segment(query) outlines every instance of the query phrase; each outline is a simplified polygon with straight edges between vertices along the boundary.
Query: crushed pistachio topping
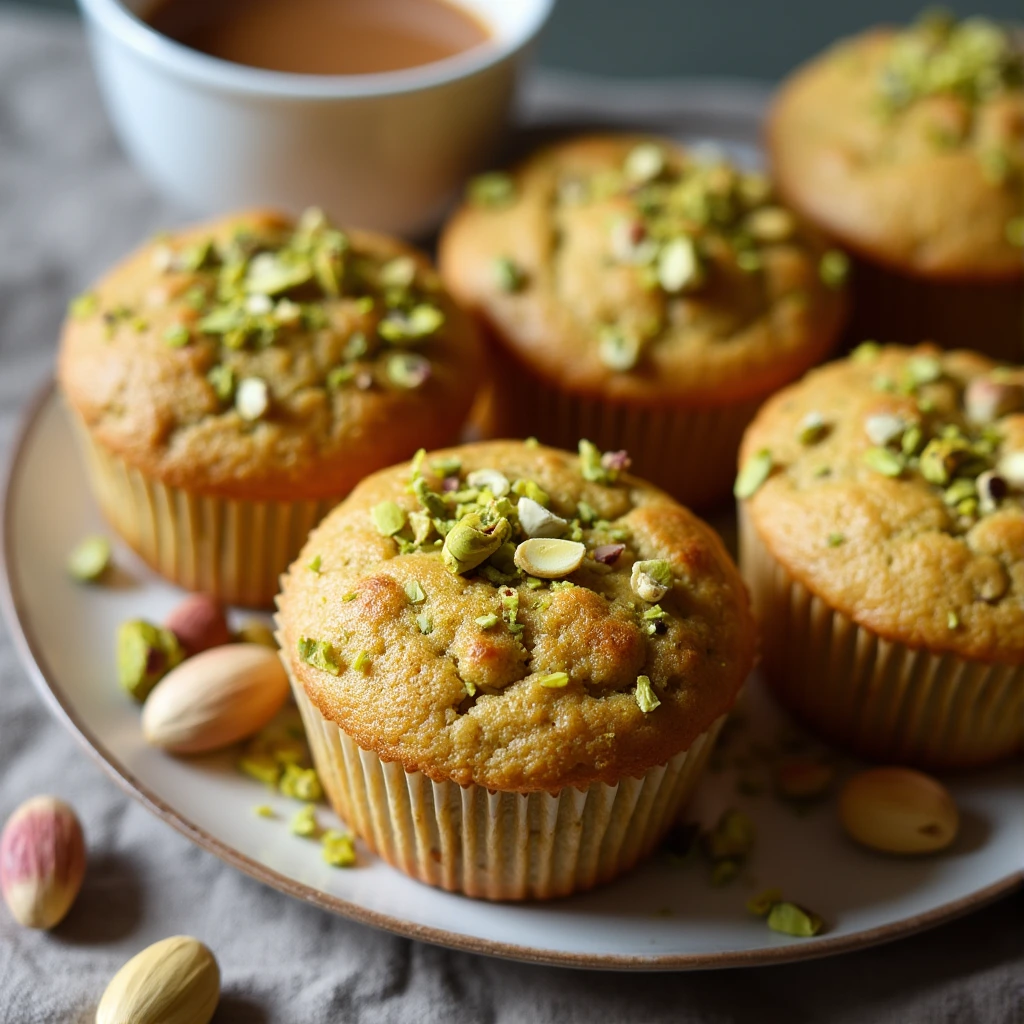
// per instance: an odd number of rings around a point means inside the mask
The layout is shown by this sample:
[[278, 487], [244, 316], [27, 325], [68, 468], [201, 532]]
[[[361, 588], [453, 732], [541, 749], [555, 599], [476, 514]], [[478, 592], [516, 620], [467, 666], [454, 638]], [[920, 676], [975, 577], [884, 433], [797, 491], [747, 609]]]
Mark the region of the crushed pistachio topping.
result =
[[253, 807], [253, 812], [259, 817], [269, 819], [277, 817], [272, 807], [266, 804], [260, 804]]
[[774, 466], [774, 462], [771, 452], [767, 449], [762, 449], [749, 458], [740, 471], [734, 485], [734, 496], [740, 500], [748, 499], [756, 493], [769, 477]]
[[475, 619], [476, 624], [485, 630], [492, 628], [498, 624], [502, 619], [495, 613], [489, 613], [484, 615], [480, 616]]
[[354, 866], [357, 861], [353, 835], [333, 829], [325, 832], [321, 838], [322, 857], [325, 862], [333, 867], [346, 868]]
[[631, 461], [626, 451], [611, 451], [603, 453], [590, 441], [584, 439], [579, 441], [578, 448], [581, 474], [585, 480], [603, 484], [612, 484], [616, 482], [619, 472], [628, 470]]
[[99, 308], [99, 300], [97, 295], [93, 292], [84, 292], [70, 301], [68, 309], [69, 315], [74, 319], [82, 320], [87, 319], [96, 313]]
[[67, 562], [67, 570], [72, 579], [84, 583], [93, 583], [102, 580], [109, 571], [112, 560], [112, 548], [109, 540], [105, 537], [97, 535], [84, 538], [72, 549]]
[[432, 616], [427, 612], [423, 612], [416, 616], [417, 625], [421, 633], [425, 635], [430, 634], [433, 630], [433, 623]]
[[649, 677], [645, 675], [640, 675], [637, 679], [635, 691], [635, 699], [642, 712], [647, 713], [651, 712], [661, 705], [661, 703], [654, 691]]
[[369, 668], [371, 664], [371, 657], [368, 652], [364, 650], [360, 650], [353, 659], [351, 665], [352, 669], [358, 672], [365, 673]]
[[189, 329], [185, 324], [180, 323], [176, 323], [167, 327], [163, 334], [163, 339], [171, 348], [180, 348], [188, 345], [191, 339], [191, 333]]
[[771, 888], [761, 892], [747, 901], [746, 908], [754, 916], [766, 918], [775, 904], [782, 901], [782, 890], [778, 888]]
[[599, 356], [605, 365], [614, 371], [628, 371], [638, 364], [641, 352], [641, 339], [634, 333], [616, 325], [602, 325], [599, 334]]
[[413, 604], [419, 604], [424, 602], [427, 597], [426, 593], [418, 580], [414, 579], [409, 579], [404, 585], [404, 590], [409, 601]]
[[307, 564], [307, 568], [316, 575], [320, 574], [322, 566], [322, 559], [321, 555], [317, 554]]
[[823, 926], [823, 921], [818, 915], [795, 904], [787, 902], [779, 902], [772, 905], [767, 916], [767, 923], [770, 930], [797, 937], [812, 937], [818, 934]]
[[811, 411], [805, 415], [798, 425], [797, 437], [801, 444], [806, 445], [814, 444], [823, 438], [828, 433], [828, 427], [821, 413], [816, 411]]
[[509, 174], [502, 172], [487, 172], [471, 179], [467, 187], [467, 198], [473, 204], [481, 207], [495, 209], [505, 207], [512, 204], [516, 197], [516, 188], [514, 180]]
[[515, 293], [520, 291], [524, 288], [526, 281], [526, 276], [522, 268], [509, 257], [503, 256], [495, 259], [493, 265], [493, 271], [495, 282], [499, 290], [508, 293]]
[[339, 675], [341, 667], [333, 647], [330, 642], [302, 637], [298, 640], [298, 652], [303, 661], [318, 669], [328, 672], [333, 675]]
[[388, 500], [380, 503], [371, 509], [371, 516], [377, 530], [382, 536], [389, 537], [401, 531], [406, 526], [406, 513], [393, 501]]
[[902, 475], [904, 468], [904, 461], [899, 455], [886, 448], [876, 446], [867, 449], [864, 453], [863, 460], [868, 467], [876, 472], [889, 477], [898, 477]]
[[563, 671], [544, 674], [538, 680], [539, 684], [543, 687], [551, 689], [556, 689], [565, 688], [568, 684], [570, 680], [569, 674]]
[[323, 796], [322, 786], [315, 770], [309, 767], [305, 767], [297, 761], [286, 761], [283, 766], [283, 772], [278, 784], [278, 788], [282, 794], [296, 800], [315, 802], [321, 800]]
[[828, 288], [840, 288], [845, 284], [849, 276], [850, 266], [849, 258], [839, 250], [830, 250], [822, 255], [819, 264], [819, 275], [821, 280]]
[[291, 820], [289, 827], [292, 834], [303, 837], [316, 837], [320, 832], [320, 826], [316, 817], [316, 810], [314, 805], [308, 804], [295, 813]]

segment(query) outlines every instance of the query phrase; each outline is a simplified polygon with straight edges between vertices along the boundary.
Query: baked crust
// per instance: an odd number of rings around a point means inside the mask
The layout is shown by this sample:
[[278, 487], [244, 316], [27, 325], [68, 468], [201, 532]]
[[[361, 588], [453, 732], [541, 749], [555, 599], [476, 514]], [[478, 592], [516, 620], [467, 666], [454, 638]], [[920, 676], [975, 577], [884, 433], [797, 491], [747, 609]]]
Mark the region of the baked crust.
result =
[[[66, 400], [95, 441], [148, 476], [188, 491], [231, 499], [274, 500], [321, 500], [343, 496], [366, 474], [410, 455], [418, 446], [450, 443], [466, 419], [482, 373], [480, 345], [475, 326], [444, 291], [426, 257], [399, 241], [362, 231], [346, 232], [352, 256], [375, 266], [405, 255], [415, 261], [415, 279], [445, 316], [443, 328], [414, 348], [430, 361], [430, 377], [415, 389], [392, 386], [382, 369], [391, 347], [382, 346], [352, 366], [372, 380], [372, 387], [325, 387], [327, 373], [344, 362], [345, 347], [355, 331], [373, 332], [376, 313], [363, 310], [355, 297], [311, 298], [326, 314], [324, 327], [292, 326], [267, 346], [251, 340], [234, 349], [222, 343], [223, 338], [194, 329], [200, 315], [187, 299], [197, 285], [216, 288], [215, 272], [168, 269], [168, 260], [208, 240], [225, 245], [240, 230], [267, 244], [277, 244], [296, 228], [288, 218], [266, 211], [250, 211], [196, 226], [146, 244], [103, 277], [91, 292], [93, 309], [65, 321], [57, 372]], [[221, 401], [206, 375], [217, 364], [231, 368], [237, 381], [251, 376], [265, 380], [270, 392], [270, 411], [256, 422], [247, 422], [232, 404]], [[193, 326], [191, 340], [181, 348], [167, 344], [166, 331], [181, 323]]]
[[[906, 459], [899, 477], [888, 477], [871, 466], [864, 456], [880, 439], [868, 437], [868, 418], [895, 417], [924, 428], [924, 437], [940, 437], [943, 427], [981, 441], [972, 444], [976, 451], [993, 449], [973, 467], [965, 460], [963, 481], [985, 465], [1003, 466], [1009, 453], [1024, 452], [1024, 414], [1020, 410], [1024, 370], [993, 371], [994, 362], [967, 350], [943, 354], [929, 345], [912, 349], [892, 346], [824, 366], [768, 400], [747, 432], [741, 450], [741, 466], [765, 450], [771, 454], [772, 473], [747, 502], [747, 510], [759, 537], [787, 572], [826, 603], [881, 637], [934, 653], [949, 652], [965, 658], [1011, 664], [1024, 664], [1024, 504], [1018, 480], [992, 508], [951, 505], [953, 478], [941, 486], [924, 478], [919, 457]], [[979, 377], [1017, 388], [1017, 410], [981, 425], [967, 421], [964, 411], [964, 386]], [[913, 360], [923, 358], [941, 366], [941, 378], [910, 390], [902, 386]], [[811, 412], [824, 418], [824, 435], [813, 443], [801, 443], [799, 435]], [[895, 436], [887, 448], [899, 459], [899, 438]], [[873, 420], [874, 428], [885, 428], [887, 420]]]
[[[735, 221], [724, 230], [695, 223], [688, 228], [704, 247], [707, 275], [701, 287], [674, 295], [652, 284], [645, 269], [616, 254], [615, 232], [622, 223], [637, 223], [637, 191], [617, 186], [614, 179], [637, 146], [657, 146], [664, 155], [669, 180], [676, 182], [699, 162], [670, 140], [626, 135], [598, 135], [573, 139], [541, 150], [512, 171], [514, 201], [489, 207], [467, 202], [446, 225], [438, 247], [441, 273], [454, 295], [479, 314], [497, 340], [540, 375], [569, 391], [642, 404], [684, 401], [694, 405], [718, 405], [764, 393], [796, 377], [827, 354], [841, 326], [845, 309], [843, 289], [823, 285], [818, 264], [827, 247], [817, 233], [798, 224], [794, 235], [776, 243], [753, 246], [760, 269], [742, 270], [737, 260]], [[599, 334], [609, 324], [644, 337], [642, 355], [631, 370], [611, 369], [600, 356]], [[509, 259], [522, 273], [522, 288], [503, 291], [494, 270], [498, 259]], [[596, 183], [584, 200], [562, 199], [574, 182]], [[731, 181], [737, 192], [743, 176], [722, 164], [707, 174]]]
[[[911, 275], [976, 281], [1024, 278], [1024, 254], [1007, 237], [1007, 225], [1024, 211], [1024, 90], [1018, 85], [974, 103], [951, 93], [923, 95], [888, 118], [879, 114], [879, 84], [895, 43], [906, 34], [884, 26], [842, 42], [790, 75], [776, 95], [767, 122], [767, 147], [779, 190], [788, 203], [850, 250]], [[996, 156], [1008, 166], [1003, 180], [994, 180], [986, 162]]]
[[[510, 584], [518, 596], [518, 636], [505, 619], [487, 628], [476, 623], [477, 617], [503, 613], [498, 587], [479, 573], [452, 574], [437, 551], [400, 554], [397, 542], [375, 530], [370, 509], [391, 500], [409, 512], [420, 506], [408, 489], [410, 466], [401, 464], [364, 480], [317, 528], [283, 580], [278, 617], [284, 658], [314, 704], [361, 746], [429, 777], [506, 791], [550, 791], [637, 776], [684, 750], [730, 708], [753, 663], [755, 640], [746, 591], [719, 538], [710, 528], [659, 490], [626, 475], [610, 486], [583, 480], [577, 457], [549, 448], [501, 440], [470, 445], [428, 455], [423, 471], [434, 490], [442, 483], [427, 467], [438, 458], [458, 457], [464, 472], [496, 468], [510, 480], [529, 479], [548, 492], [551, 510], [569, 519], [583, 500], [607, 525], [583, 529], [588, 550], [614, 529], [627, 530], [626, 548], [611, 570], [588, 563], [567, 578], [575, 587], [531, 589], [523, 576]], [[636, 558], [668, 558], [676, 582], [660, 604], [667, 615], [663, 634], [647, 634], [640, 601], [630, 588], [630, 568]], [[337, 677], [303, 660], [298, 649], [302, 637], [330, 642], [342, 668]], [[645, 714], [633, 692], [640, 674], [648, 675], [661, 705]], [[539, 680], [558, 671], [571, 676], [563, 688], [545, 688]], [[404, 587], [416, 579], [427, 598], [413, 604]], [[369, 654], [370, 666], [363, 674], [352, 667], [359, 650]], [[424, 635], [415, 616], [430, 615], [432, 630]]]

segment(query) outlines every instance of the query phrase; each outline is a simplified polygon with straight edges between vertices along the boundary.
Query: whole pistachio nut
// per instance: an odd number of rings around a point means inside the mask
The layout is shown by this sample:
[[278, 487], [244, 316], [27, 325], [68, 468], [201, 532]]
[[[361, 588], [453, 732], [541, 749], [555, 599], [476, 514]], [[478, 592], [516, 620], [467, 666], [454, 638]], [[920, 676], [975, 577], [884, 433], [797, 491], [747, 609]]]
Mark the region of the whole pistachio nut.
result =
[[442, 560], [446, 567], [455, 574], [464, 574], [481, 564], [510, 538], [512, 530], [509, 521], [503, 517], [487, 525], [479, 513], [469, 513], [457, 522], [447, 534], [442, 550]]
[[120, 684], [136, 701], [143, 702], [160, 679], [184, 660], [185, 654], [178, 639], [172, 631], [142, 620], [131, 620], [120, 624], [117, 636], [117, 665]]
[[530, 576], [543, 579], [559, 579], [571, 574], [579, 568], [586, 553], [585, 545], [575, 541], [544, 537], [530, 538], [517, 546], [515, 554], [515, 565]]

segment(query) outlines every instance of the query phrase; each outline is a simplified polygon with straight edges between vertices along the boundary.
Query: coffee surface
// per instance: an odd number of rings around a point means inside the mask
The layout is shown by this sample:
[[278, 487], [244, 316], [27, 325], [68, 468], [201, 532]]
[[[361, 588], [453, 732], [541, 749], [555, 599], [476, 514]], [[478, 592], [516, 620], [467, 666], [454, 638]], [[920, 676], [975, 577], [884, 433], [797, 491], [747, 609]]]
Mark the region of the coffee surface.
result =
[[486, 26], [466, 10], [442, 0], [232, 0], [160, 0], [144, 18], [156, 30], [193, 49], [235, 63], [284, 72], [312, 74], [353, 75], [386, 72], [424, 65], [448, 58], [483, 43], [490, 37]]

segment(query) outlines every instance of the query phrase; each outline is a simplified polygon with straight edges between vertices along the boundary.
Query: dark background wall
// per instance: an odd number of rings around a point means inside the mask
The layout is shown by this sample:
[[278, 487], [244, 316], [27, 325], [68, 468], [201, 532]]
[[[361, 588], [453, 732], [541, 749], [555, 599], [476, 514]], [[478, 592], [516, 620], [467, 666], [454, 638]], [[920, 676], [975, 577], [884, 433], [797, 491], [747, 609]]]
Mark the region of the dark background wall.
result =
[[[559, 0], [541, 49], [541, 62], [548, 67], [627, 76], [709, 75], [776, 78], [838, 37], [877, 22], [910, 20], [928, 0], [721, 0]], [[983, 7], [965, 2], [944, 5], [962, 15], [983, 13], [1001, 19], [1024, 17], [1023, 0], [989, 0]], [[6, 4], [74, 10], [74, 0], [0, 0], [0, 5]]]

